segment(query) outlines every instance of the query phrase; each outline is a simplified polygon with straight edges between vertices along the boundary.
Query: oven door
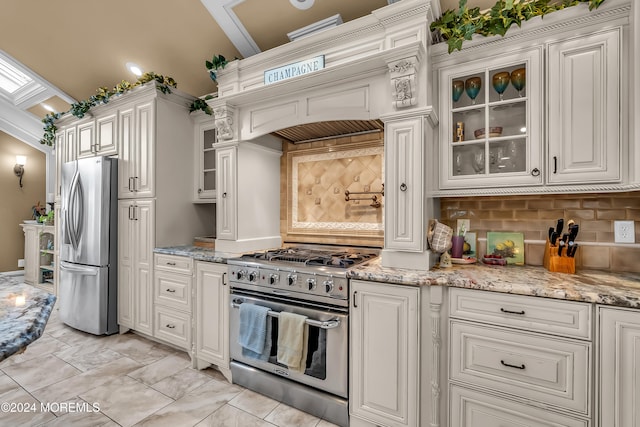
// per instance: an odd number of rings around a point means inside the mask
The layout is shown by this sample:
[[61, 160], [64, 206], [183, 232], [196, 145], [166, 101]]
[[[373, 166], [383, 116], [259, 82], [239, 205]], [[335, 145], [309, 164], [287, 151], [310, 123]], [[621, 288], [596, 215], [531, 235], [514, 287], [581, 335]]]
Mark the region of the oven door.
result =
[[[231, 359], [276, 375], [346, 398], [348, 397], [348, 314], [343, 309], [304, 304], [278, 297], [265, 297], [233, 288], [231, 295], [232, 305], [230, 312], [230, 353]], [[277, 314], [282, 311], [308, 316], [307, 364], [304, 373], [288, 369], [286, 365], [277, 362], [277, 341], [278, 321]], [[242, 348], [238, 341], [239, 336], [240, 314], [240, 304], [256, 304], [270, 308], [273, 316], [269, 315], [266, 320], [271, 322], [271, 357], [266, 361], [243, 355]]]

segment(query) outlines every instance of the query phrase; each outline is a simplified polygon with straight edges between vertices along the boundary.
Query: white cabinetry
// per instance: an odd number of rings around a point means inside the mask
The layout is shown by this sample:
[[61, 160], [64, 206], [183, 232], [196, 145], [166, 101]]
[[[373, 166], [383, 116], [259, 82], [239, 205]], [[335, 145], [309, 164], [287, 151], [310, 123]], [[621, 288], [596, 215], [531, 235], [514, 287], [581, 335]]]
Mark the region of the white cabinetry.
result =
[[542, 184], [541, 162], [542, 146], [542, 48], [535, 48], [515, 54], [495, 56], [489, 61], [485, 59], [439, 69], [440, 97], [443, 108], [440, 130], [440, 188], [476, 188], [500, 186], [536, 185]]
[[280, 226], [280, 203], [273, 203], [280, 198], [280, 173], [281, 141], [267, 135], [250, 142], [235, 142], [231, 143], [217, 142], [216, 153], [216, 250], [238, 253], [281, 246]]
[[149, 335], [153, 335], [153, 249], [155, 245], [155, 200], [120, 200], [118, 210], [118, 323], [123, 331], [127, 329], [134, 329]]
[[119, 119], [121, 126], [121, 134], [119, 150], [122, 154], [119, 164], [119, 198], [133, 198], [154, 197], [155, 165], [155, 143], [154, 139], [156, 127], [155, 116], [155, 102], [149, 100], [137, 104], [131, 108], [126, 108], [119, 112]]
[[231, 373], [229, 367], [229, 306], [230, 302], [229, 287], [225, 279], [227, 271], [226, 265], [221, 265], [205, 262], [196, 262], [195, 323], [195, 358], [198, 369], [202, 369], [211, 364], [216, 365], [226, 378], [231, 382]]
[[419, 425], [419, 407], [420, 403], [419, 382], [419, 354], [418, 323], [419, 289], [405, 286], [398, 286], [354, 280], [351, 283], [351, 292], [352, 306], [350, 318], [350, 412], [352, 423], [367, 422], [382, 426], [407, 426], [411, 427]]
[[215, 143], [217, 142], [215, 125], [211, 117], [201, 112], [191, 113], [195, 125], [194, 142], [195, 146], [194, 151], [194, 174], [194, 202], [216, 202], [216, 154]]
[[548, 183], [571, 183], [616, 182], [620, 180], [621, 143], [620, 96], [621, 72], [620, 68], [621, 28], [616, 28], [548, 44], [548, 103], [549, 149]]
[[117, 154], [117, 116], [115, 112], [103, 112], [98, 118], [89, 120], [84, 123], [78, 123], [77, 128], [77, 158], [81, 158], [97, 156], [105, 156]]
[[640, 311], [600, 306], [598, 310], [599, 318], [599, 368], [598, 372], [599, 380], [599, 421], [597, 425], [604, 427], [635, 427], [640, 425], [640, 407], [638, 403], [640, 398]]
[[216, 233], [217, 239], [231, 240], [235, 240], [237, 236], [237, 225], [236, 221], [238, 212], [237, 211], [237, 147], [231, 146], [216, 151], [217, 165], [216, 180], [218, 184], [218, 194], [216, 208]]
[[51, 293], [56, 294], [56, 290], [54, 278], [54, 260], [56, 254], [54, 250], [55, 229], [54, 226], [47, 226], [39, 224], [22, 224], [24, 235], [25, 233], [25, 251], [24, 282], [38, 287]]
[[76, 141], [77, 145], [76, 154], [77, 158], [91, 157], [95, 155], [94, 151], [95, 149], [95, 119], [83, 119], [77, 123], [76, 130], [77, 139]]
[[[628, 191], [638, 188], [634, 153], [638, 151], [638, 141], [628, 137], [635, 124], [627, 120], [634, 100], [623, 91], [634, 75], [629, 59], [632, 46], [629, 42], [630, 2], [626, 0], [611, 0], [591, 12], [583, 4], [553, 13], [548, 20], [531, 20], [523, 24], [521, 29], [511, 30], [503, 37], [475, 38], [465, 43], [462, 51], [447, 54], [446, 44], [432, 46], [431, 56], [436, 70], [441, 119], [438, 161], [433, 164], [438, 170], [438, 187], [435, 194], [440, 196], [613, 191]], [[514, 71], [525, 68], [524, 86], [514, 80]], [[464, 136], [459, 136], [456, 127], [459, 123], [464, 129]], [[476, 96], [473, 86], [474, 79], [481, 86]], [[474, 133], [480, 129], [489, 129], [483, 135]]]
[[589, 425], [592, 415], [592, 371], [591, 314], [592, 308], [590, 304], [495, 293], [455, 288], [450, 290], [450, 364], [449, 371], [450, 393], [450, 418], [452, 427], [494, 425], [497, 419], [510, 420], [509, 425], [545, 426], [550, 425], [574, 426]]
[[432, 126], [436, 121], [431, 108], [389, 116], [383, 118], [385, 129], [384, 159], [385, 163], [385, 194], [384, 215], [385, 231], [384, 236], [385, 242], [382, 254], [382, 265], [386, 267], [408, 268], [427, 270], [434, 264], [435, 258], [431, 252], [427, 251], [426, 234], [426, 219], [433, 216], [432, 198], [426, 199], [425, 190], [427, 174], [426, 159], [431, 150], [433, 135]]
[[175, 345], [191, 353], [192, 343], [192, 306], [193, 260], [190, 258], [160, 254], [155, 254], [154, 260], [154, 337]]

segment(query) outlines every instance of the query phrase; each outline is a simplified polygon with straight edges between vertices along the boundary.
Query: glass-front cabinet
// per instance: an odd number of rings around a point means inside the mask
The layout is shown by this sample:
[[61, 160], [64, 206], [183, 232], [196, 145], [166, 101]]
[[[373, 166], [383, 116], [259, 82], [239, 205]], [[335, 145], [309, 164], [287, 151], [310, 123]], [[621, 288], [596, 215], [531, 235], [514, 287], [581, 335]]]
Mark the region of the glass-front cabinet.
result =
[[439, 70], [440, 98], [442, 109], [442, 120], [440, 128], [440, 189], [474, 188], [491, 186], [502, 187], [542, 184], [541, 162], [542, 144], [542, 71], [541, 50], [534, 49], [521, 53], [447, 67]]

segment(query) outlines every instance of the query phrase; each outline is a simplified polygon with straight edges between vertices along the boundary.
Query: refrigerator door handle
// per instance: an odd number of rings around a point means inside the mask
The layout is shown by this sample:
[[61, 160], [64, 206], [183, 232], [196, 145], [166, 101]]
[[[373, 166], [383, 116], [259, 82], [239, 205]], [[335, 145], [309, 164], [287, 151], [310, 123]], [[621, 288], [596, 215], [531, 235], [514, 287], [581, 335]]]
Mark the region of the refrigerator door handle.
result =
[[77, 191], [77, 185], [79, 177], [79, 173], [76, 171], [73, 176], [71, 184], [67, 202], [66, 221], [66, 229], [72, 246], [74, 250], [78, 250], [78, 243], [76, 238], [75, 227], [76, 219], [74, 214], [75, 210], [74, 208], [76, 191]]
[[98, 275], [99, 270], [95, 268], [85, 267], [80, 266], [68, 263], [64, 261], [60, 263], [60, 269], [62, 270], [80, 274], [85, 275], [89, 275], [94, 276]]
[[80, 240], [82, 236], [83, 231], [83, 225], [85, 222], [84, 208], [85, 204], [83, 187], [82, 182], [79, 175], [78, 178], [77, 183], [78, 201], [79, 205], [77, 222], [76, 223], [77, 225], [75, 235], [76, 241], [76, 245], [79, 245]]

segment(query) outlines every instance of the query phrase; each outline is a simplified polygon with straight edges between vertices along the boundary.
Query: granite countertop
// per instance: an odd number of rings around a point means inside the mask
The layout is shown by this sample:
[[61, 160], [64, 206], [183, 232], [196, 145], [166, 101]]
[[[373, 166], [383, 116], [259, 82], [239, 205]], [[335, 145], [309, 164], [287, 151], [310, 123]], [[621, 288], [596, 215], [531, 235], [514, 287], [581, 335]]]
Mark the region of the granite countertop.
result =
[[220, 263], [226, 263], [227, 259], [239, 256], [239, 254], [223, 252], [212, 249], [190, 245], [184, 245], [180, 246], [158, 247], [154, 249], [154, 253], [159, 253], [172, 255], [189, 257], [195, 260]]
[[26, 284], [20, 283], [8, 276], [0, 274], [0, 361], [16, 353], [22, 352], [30, 344], [42, 335], [56, 300], [55, 296], [47, 292]]
[[365, 280], [412, 286], [447, 286], [543, 297], [635, 308], [640, 308], [640, 273], [617, 273], [589, 270], [579, 271], [575, 274], [555, 273], [548, 271], [542, 267], [528, 266], [491, 266], [480, 264], [455, 265], [450, 268], [436, 268], [429, 271], [420, 271], [381, 267], [379, 258], [350, 270], [347, 275], [353, 279]]
[[[602, 304], [633, 308], [640, 308], [640, 273], [615, 273], [591, 270], [580, 270], [575, 274], [556, 273], [550, 272], [542, 267], [528, 266], [490, 266], [479, 263], [454, 266], [450, 268], [435, 268], [429, 271], [420, 271], [404, 269], [388, 268], [380, 266], [380, 257], [347, 271], [348, 278], [412, 286], [444, 286], [474, 289]], [[154, 248], [156, 253], [184, 256], [203, 261], [222, 263], [226, 263], [227, 259], [239, 256], [239, 254], [226, 253], [200, 247], [187, 245], [170, 247]]]

